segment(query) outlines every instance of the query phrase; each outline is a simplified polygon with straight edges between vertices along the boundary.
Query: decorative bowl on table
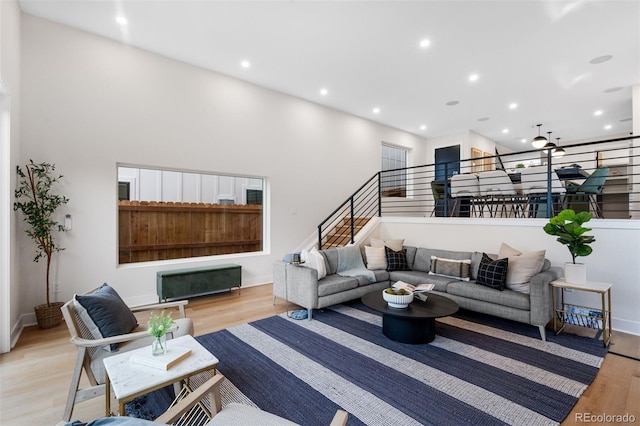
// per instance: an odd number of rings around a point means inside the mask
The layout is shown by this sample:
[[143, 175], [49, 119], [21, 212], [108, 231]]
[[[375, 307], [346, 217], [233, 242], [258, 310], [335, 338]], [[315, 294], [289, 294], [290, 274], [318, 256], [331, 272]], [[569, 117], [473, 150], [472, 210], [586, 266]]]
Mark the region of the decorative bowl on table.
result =
[[383, 291], [383, 299], [387, 302], [389, 307], [396, 308], [407, 308], [409, 303], [411, 303], [413, 299], [413, 292], [401, 289], [397, 290], [392, 288], [388, 288]]

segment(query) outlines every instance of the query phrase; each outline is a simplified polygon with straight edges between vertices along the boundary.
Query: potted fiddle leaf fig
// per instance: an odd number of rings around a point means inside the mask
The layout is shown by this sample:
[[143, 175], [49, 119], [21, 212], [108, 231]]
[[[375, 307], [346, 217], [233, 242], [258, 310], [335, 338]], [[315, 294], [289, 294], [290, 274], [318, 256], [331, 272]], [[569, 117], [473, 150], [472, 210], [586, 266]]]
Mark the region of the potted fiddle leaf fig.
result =
[[65, 231], [64, 226], [56, 221], [55, 214], [58, 208], [69, 201], [66, 197], [56, 194], [54, 190], [55, 186], [63, 176], [55, 174], [55, 165], [44, 162], [37, 164], [30, 160], [23, 170], [17, 165], [18, 185], [15, 194], [14, 210], [22, 212], [24, 220], [27, 224], [26, 234], [32, 239], [36, 246], [36, 254], [33, 262], [37, 262], [44, 257], [46, 261], [46, 304], [42, 304], [35, 307], [36, 317], [40, 328], [51, 328], [59, 325], [62, 321], [61, 302], [51, 302], [50, 293], [50, 274], [52, 255], [64, 249], [56, 243], [54, 237], [55, 233]]
[[568, 283], [583, 284], [586, 282], [586, 265], [576, 262], [576, 258], [590, 255], [594, 249], [588, 245], [596, 241], [592, 235], [584, 235], [592, 229], [581, 226], [592, 219], [592, 214], [586, 211], [577, 213], [571, 209], [565, 209], [556, 216], [552, 217], [544, 227], [544, 231], [550, 235], [557, 236], [557, 241], [564, 245], [566, 245], [572, 256], [572, 263], [565, 263], [565, 279]]

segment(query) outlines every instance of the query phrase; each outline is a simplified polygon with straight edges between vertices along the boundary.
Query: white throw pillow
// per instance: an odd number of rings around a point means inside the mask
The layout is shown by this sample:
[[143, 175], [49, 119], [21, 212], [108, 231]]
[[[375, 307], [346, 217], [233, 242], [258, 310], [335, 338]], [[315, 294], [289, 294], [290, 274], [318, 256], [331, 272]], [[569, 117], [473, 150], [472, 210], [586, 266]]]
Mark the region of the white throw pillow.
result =
[[324, 262], [324, 257], [315, 247], [308, 251], [303, 250], [301, 253], [301, 259], [306, 263], [303, 265], [317, 270], [319, 280], [327, 276], [325, 261]]
[[374, 270], [386, 270], [387, 266], [386, 256], [384, 247], [377, 247], [365, 246], [365, 253], [367, 265], [367, 269]]
[[532, 277], [540, 272], [543, 266], [546, 252], [545, 250], [523, 253], [502, 242], [498, 257], [500, 259], [508, 257], [508, 265], [506, 281], [506, 288], [516, 291], [528, 294], [530, 293], [530, 281]]
[[397, 252], [403, 250], [404, 239], [384, 240], [377, 239], [373, 237], [370, 241], [371, 247], [381, 248], [388, 247], [392, 250]]

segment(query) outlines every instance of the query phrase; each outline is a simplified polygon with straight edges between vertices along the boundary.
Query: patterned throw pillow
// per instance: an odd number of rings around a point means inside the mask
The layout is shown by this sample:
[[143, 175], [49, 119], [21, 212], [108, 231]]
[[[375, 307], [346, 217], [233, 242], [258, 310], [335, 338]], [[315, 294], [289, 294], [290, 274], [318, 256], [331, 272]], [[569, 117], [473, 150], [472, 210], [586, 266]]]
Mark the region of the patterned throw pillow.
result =
[[387, 271], [403, 271], [410, 270], [407, 263], [406, 254], [406, 248], [399, 251], [395, 251], [385, 246], [385, 252], [387, 263]]
[[502, 291], [505, 287], [509, 260], [506, 258], [495, 260], [492, 259], [484, 252], [479, 267], [476, 282], [478, 284], [483, 285]]
[[470, 281], [470, 269], [471, 263], [470, 259], [459, 260], [451, 259], [439, 258], [435, 256], [431, 256], [431, 267], [429, 273], [431, 275], [435, 275], [458, 279], [465, 281]]

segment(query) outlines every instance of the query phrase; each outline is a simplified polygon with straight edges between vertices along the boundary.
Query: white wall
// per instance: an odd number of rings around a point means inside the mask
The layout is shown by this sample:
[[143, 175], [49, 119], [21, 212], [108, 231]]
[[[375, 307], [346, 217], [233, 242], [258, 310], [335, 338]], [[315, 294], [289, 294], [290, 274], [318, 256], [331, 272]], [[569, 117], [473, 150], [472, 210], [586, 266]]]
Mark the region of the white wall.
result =
[[[54, 162], [65, 177], [63, 189], [71, 202], [60, 212], [73, 214], [73, 230], [60, 238], [66, 250], [59, 256], [54, 275], [60, 286], [59, 300], [67, 300], [76, 292], [83, 292], [104, 282], [112, 284], [130, 304], [155, 300], [155, 273], [170, 268], [236, 262], [243, 266], [244, 285], [272, 282], [272, 263], [304, 240], [327, 215], [365, 181], [380, 169], [381, 141], [411, 149], [415, 158], [426, 158], [425, 140], [420, 137], [166, 58], [24, 14], [22, 23], [23, 127], [21, 159]], [[118, 267], [116, 229], [117, 163], [266, 177], [267, 252], [259, 255], [232, 255], [224, 258], [200, 259]], [[34, 305], [43, 301], [43, 266], [31, 263], [31, 246], [20, 233], [23, 298], [20, 305], [22, 313], [29, 313]]]
[[[386, 217], [381, 219], [381, 223], [377, 231], [380, 238], [385, 239], [405, 238], [405, 245], [422, 247], [497, 253], [502, 241], [523, 252], [545, 249], [547, 257], [554, 266], [562, 267], [564, 263], [572, 261], [567, 247], [556, 242], [555, 237], [547, 235], [542, 228], [547, 223], [546, 219], [489, 219], [425, 218], [403, 219]], [[616, 330], [640, 335], [640, 287], [637, 282], [640, 274], [640, 222], [628, 220], [603, 220], [593, 219], [588, 224], [596, 240], [592, 246], [594, 251], [590, 256], [577, 258], [579, 262], [586, 264], [588, 280], [612, 283], [612, 326]], [[568, 293], [567, 302], [600, 307], [600, 299], [597, 295], [581, 292]]]
[[8, 351], [11, 344], [15, 344], [18, 334], [21, 311], [16, 229], [16, 217], [12, 210], [13, 192], [16, 182], [15, 167], [19, 161], [20, 138], [20, 108], [21, 104], [20, 53], [21, 40], [20, 33], [20, 22], [21, 14], [17, 1], [0, 1], [0, 86], [0, 112], [3, 116], [0, 122], [0, 169], [2, 174], [0, 178], [0, 239], [0, 319], [0, 353]]

